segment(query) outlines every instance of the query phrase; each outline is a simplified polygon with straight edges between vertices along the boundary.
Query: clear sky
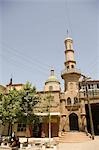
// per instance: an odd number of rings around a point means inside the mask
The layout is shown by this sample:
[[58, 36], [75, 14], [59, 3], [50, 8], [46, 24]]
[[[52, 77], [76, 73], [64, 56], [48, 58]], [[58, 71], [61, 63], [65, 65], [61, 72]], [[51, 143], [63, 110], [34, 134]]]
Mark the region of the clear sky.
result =
[[43, 90], [45, 80], [47, 79], [50, 73], [50, 69], [53, 67], [55, 69], [55, 73], [62, 84], [63, 84], [61, 77], [61, 72], [64, 68], [65, 55], [64, 54], [65, 47], [64, 46], [64, 40], [67, 36], [67, 29], [69, 30], [69, 34], [73, 39], [74, 43], [75, 57], [77, 61], [77, 67], [86, 75], [90, 76], [94, 79], [99, 79], [99, 0], [0, 0], [0, 84], [4, 85], [8, 84], [12, 73], [13, 79], [13, 83], [25, 83], [27, 80], [31, 82], [36, 86], [38, 90]]

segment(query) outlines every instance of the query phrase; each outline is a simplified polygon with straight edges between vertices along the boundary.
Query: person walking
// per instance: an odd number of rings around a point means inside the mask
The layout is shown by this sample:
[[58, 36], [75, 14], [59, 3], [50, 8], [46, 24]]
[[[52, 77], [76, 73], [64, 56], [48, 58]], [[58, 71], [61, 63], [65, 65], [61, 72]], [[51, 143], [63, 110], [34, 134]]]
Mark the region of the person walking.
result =
[[12, 139], [15, 140], [15, 132], [12, 132]]

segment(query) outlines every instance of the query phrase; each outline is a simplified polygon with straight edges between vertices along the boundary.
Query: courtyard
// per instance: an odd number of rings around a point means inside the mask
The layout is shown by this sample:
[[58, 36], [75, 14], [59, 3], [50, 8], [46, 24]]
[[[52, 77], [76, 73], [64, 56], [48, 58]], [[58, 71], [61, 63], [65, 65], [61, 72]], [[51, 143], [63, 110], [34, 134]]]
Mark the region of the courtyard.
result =
[[[39, 142], [44, 143], [45, 140], [47, 143], [48, 139], [45, 138], [41, 139], [37, 139], [38, 141], [36, 145], [34, 144], [31, 146], [29, 143], [28, 147], [20, 147], [19, 150], [26, 150], [24, 149], [29, 150], [67, 150], [65, 149], [70, 150], [99, 150], [99, 136], [95, 136], [95, 138], [93, 141], [92, 139], [88, 140], [84, 141], [86, 140], [80, 141], [75, 142], [77, 141], [73, 142], [71, 142], [71, 140], [65, 143], [66, 142], [62, 143], [56, 143], [58, 144], [54, 145], [51, 138], [51, 147], [46, 147], [46, 146], [39, 143]], [[0, 146], [0, 150], [13, 150], [8, 146]], [[22, 143], [22, 140], [25, 141], [27, 140], [25, 139], [21, 139], [21, 141]], [[30, 140], [32, 140], [31, 138]]]

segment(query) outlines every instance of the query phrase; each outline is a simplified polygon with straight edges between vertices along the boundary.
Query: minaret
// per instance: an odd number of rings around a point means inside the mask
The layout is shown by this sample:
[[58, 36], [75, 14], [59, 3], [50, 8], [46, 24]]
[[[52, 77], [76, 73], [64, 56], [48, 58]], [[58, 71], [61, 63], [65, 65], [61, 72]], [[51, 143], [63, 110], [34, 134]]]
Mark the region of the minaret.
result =
[[[61, 72], [61, 76], [64, 81], [64, 94], [61, 99], [61, 111], [62, 109], [61, 113], [62, 115], [61, 119], [62, 119], [64, 115], [65, 119], [65, 123], [66, 122], [64, 126], [64, 130], [67, 131], [73, 130], [77, 130], [81, 129], [81, 125], [80, 122], [81, 118], [80, 118], [81, 116], [79, 114], [80, 110], [79, 103], [79, 79], [81, 75], [80, 71], [76, 68], [76, 61], [74, 57], [73, 41], [72, 38], [68, 37], [64, 40], [65, 46], [65, 61], [64, 63], [65, 67], [63, 71]], [[61, 123], [61, 128], [63, 129], [62, 125]], [[71, 121], [74, 120], [74, 122]], [[67, 116], [67, 120], [66, 118]]]
[[[80, 72], [76, 67], [76, 62], [74, 56], [73, 42], [72, 38], [68, 37], [64, 40], [65, 46], [65, 60], [64, 65], [65, 63], [65, 69], [63, 70], [61, 76], [63, 80], [64, 78], [65, 86], [64, 84], [65, 88], [65, 91], [70, 89], [70, 88], [74, 89], [73, 88], [72, 84], [73, 85], [72, 83], [74, 83], [78, 82], [79, 79], [81, 74]], [[68, 86], [71, 85], [72, 87]]]
[[64, 63], [67, 70], [70, 70], [75, 68], [76, 62], [74, 58], [74, 54], [73, 45], [73, 40], [70, 38], [66, 38], [64, 42], [65, 44], [65, 56], [66, 60], [65, 63]]

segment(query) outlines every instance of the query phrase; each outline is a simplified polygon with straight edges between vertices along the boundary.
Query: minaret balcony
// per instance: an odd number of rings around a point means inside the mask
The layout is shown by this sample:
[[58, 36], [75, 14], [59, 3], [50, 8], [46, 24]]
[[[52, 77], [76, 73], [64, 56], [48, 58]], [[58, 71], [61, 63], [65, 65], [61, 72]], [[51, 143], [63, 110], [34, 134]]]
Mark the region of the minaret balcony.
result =
[[65, 69], [62, 71], [61, 72], [61, 76], [63, 76], [63, 75], [72, 73], [81, 74], [80, 70], [76, 68], [72, 68], [70, 69]]

